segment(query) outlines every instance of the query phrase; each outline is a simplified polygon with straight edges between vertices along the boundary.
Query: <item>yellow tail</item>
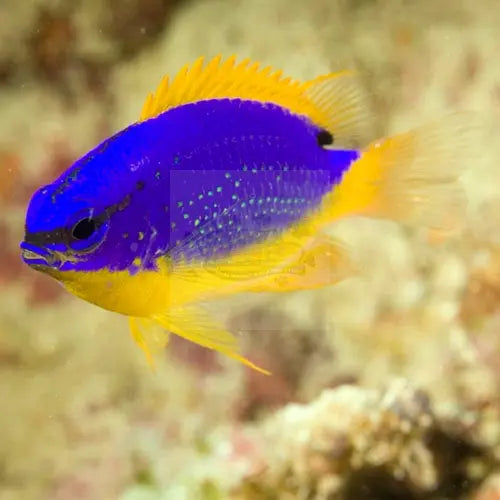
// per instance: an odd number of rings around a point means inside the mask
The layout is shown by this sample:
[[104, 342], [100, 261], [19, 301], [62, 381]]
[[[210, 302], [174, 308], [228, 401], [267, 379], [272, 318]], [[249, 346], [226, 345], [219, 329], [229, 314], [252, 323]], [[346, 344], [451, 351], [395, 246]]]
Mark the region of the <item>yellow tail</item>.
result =
[[460, 226], [464, 216], [465, 198], [459, 178], [471, 157], [472, 147], [474, 143], [472, 133], [475, 129], [470, 126], [470, 120], [462, 115], [454, 115], [445, 119], [410, 132], [400, 134], [371, 143], [362, 153], [360, 159], [353, 164], [340, 183], [325, 201], [328, 221], [332, 221], [344, 216], [357, 215], [390, 219], [407, 224], [445, 231], [455, 230]]

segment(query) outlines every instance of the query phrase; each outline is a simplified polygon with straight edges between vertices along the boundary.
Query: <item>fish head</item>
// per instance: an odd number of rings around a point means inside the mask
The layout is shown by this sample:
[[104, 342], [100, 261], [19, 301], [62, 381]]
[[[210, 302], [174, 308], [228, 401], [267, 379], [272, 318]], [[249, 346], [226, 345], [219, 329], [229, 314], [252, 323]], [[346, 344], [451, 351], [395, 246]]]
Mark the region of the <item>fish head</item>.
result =
[[144, 152], [137, 148], [130, 147], [132, 140], [125, 132], [98, 147], [73, 164], [70, 168], [51, 184], [42, 187], [34, 193], [27, 209], [24, 240], [21, 244], [21, 255], [24, 262], [31, 267], [63, 280], [60, 275], [67, 271], [110, 271], [127, 270], [131, 272], [143, 267], [143, 263], [147, 258], [151, 264], [161, 245], [159, 227], [165, 227], [167, 214], [153, 205], [154, 198], [151, 191], [154, 182], [148, 182], [147, 171], [134, 169], [138, 162], [144, 158]]
[[85, 197], [74, 196], [73, 190], [69, 189], [65, 192], [58, 182], [44, 187], [35, 192], [28, 206], [26, 217], [24, 239], [21, 243], [21, 255], [24, 262], [34, 269], [50, 273], [51, 270], [83, 270], [88, 269], [93, 256], [101, 248], [106, 241], [109, 231], [112, 215], [111, 211], [105, 207], [91, 196]]

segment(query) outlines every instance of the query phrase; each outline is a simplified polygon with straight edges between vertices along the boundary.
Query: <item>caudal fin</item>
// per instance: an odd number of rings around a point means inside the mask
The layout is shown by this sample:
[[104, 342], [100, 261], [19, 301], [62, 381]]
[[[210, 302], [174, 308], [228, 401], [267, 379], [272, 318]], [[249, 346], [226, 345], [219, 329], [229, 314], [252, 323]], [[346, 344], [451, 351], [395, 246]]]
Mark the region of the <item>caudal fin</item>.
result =
[[407, 224], [445, 231], [455, 230], [460, 227], [464, 217], [465, 203], [464, 192], [459, 179], [466, 165], [473, 160], [472, 156], [476, 127], [472, 126], [469, 115], [452, 115], [442, 120], [409, 132], [396, 135], [370, 144], [362, 153], [360, 159], [353, 164], [327, 201], [330, 218], [334, 219], [344, 216], [355, 214], [394, 220]]

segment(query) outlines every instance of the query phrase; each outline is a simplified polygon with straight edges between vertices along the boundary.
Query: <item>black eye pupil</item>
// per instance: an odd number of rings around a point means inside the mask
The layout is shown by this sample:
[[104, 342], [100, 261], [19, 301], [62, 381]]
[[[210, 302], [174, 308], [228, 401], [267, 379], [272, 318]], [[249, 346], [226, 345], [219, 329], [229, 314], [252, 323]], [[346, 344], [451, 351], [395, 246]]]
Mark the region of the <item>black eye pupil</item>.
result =
[[97, 227], [95, 221], [88, 218], [86, 218], [81, 220], [73, 227], [72, 234], [73, 237], [78, 240], [84, 240], [89, 238], [95, 231]]

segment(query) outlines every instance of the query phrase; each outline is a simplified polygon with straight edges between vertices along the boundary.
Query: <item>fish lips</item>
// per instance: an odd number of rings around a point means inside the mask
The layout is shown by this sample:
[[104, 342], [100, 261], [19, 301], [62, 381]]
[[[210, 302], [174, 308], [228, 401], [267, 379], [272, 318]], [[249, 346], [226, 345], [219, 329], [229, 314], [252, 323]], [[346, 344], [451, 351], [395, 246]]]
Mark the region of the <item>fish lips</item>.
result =
[[24, 241], [20, 244], [22, 261], [33, 268], [43, 270], [46, 268], [57, 268], [61, 263], [59, 258], [51, 251], [45, 248], [42, 248]]

